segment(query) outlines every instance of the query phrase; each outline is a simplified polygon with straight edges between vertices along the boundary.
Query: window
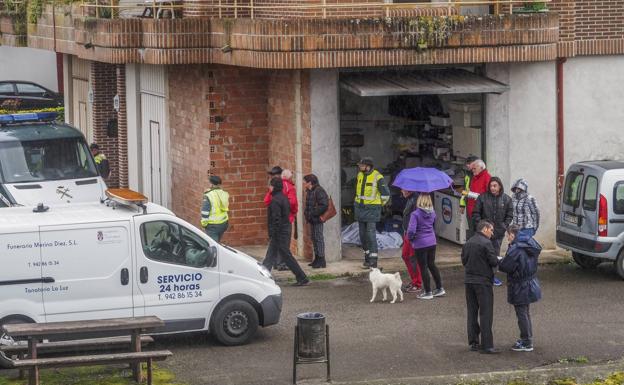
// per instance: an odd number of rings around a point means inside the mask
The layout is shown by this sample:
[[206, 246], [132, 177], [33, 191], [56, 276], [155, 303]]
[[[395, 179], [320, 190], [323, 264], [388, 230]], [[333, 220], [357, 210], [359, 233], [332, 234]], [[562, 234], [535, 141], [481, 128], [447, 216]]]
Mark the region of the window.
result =
[[0, 83], [0, 94], [5, 95], [15, 95], [15, 93], [14, 88], [12, 83]]
[[162, 221], [146, 222], [141, 225], [141, 231], [142, 245], [145, 255], [149, 258], [157, 261], [194, 267], [203, 267], [207, 266], [209, 258], [212, 254], [208, 244], [202, 239], [191, 231], [172, 222]]
[[583, 209], [589, 211], [595, 211], [597, 206], [597, 196], [598, 182], [597, 178], [593, 176], [589, 176], [586, 180], [585, 185], [585, 189], [583, 199]]
[[47, 92], [46, 90], [36, 85], [27, 83], [16, 83], [18, 93], [20, 94], [24, 94], [42, 96]]
[[613, 209], [615, 214], [624, 214], [624, 181], [617, 182], [614, 188], [614, 205]]
[[88, 156], [88, 150], [83, 138], [75, 137], [73, 138], [59, 138], [31, 141], [17, 141], [0, 143], [0, 170], [3, 183], [34, 182], [41, 181], [85, 178], [97, 176], [97, 171], [91, 157]]
[[566, 178], [564, 192], [564, 204], [571, 206], [575, 208], [579, 205], [583, 174], [576, 172], [570, 172]]

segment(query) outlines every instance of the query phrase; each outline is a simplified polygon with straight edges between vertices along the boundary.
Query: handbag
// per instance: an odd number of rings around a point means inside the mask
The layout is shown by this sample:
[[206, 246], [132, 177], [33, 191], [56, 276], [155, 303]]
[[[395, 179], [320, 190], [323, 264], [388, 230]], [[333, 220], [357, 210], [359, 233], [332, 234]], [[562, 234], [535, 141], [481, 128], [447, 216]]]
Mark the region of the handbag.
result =
[[326, 211], [322, 214], [319, 217], [320, 221], [323, 223], [334, 217], [337, 213], [335, 206], [331, 197], [329, 197], [328, 202], [328, 207]]

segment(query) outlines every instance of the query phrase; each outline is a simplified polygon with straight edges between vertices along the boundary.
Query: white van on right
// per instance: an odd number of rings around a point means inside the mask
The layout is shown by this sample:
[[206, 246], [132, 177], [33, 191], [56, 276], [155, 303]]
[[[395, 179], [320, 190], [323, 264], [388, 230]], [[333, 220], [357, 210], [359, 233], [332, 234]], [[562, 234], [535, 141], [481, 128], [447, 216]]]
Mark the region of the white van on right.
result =
[[556, 240], [558, 246], [571, 251], [574, 261], [580, 266], [587, 269], [594, 268], [604, 261], [613, 261], [618, 275], [624, 279], [624, 161], [586, 161], [576, 163], [570, 166], [567, 172], [559, 212], [559, 223], [557, 227]]

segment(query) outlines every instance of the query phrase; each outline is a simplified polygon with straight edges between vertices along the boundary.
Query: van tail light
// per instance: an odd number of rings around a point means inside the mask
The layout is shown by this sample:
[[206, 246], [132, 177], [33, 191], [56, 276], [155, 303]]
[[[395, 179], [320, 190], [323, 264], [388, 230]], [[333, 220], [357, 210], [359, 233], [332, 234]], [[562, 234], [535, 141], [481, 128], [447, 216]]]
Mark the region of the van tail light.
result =
[[608, 210], [607, 201], [605, 196], [601, 194], [599, 199], [598, 224], [598, 236], [602, 236], [606, 237], [608, 230]]

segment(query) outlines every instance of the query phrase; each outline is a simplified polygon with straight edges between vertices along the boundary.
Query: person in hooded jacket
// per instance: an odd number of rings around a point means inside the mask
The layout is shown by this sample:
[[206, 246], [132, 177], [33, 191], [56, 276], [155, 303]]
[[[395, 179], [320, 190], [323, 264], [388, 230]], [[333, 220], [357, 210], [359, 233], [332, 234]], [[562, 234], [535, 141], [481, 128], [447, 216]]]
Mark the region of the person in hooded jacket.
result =
[[[434, 223], [436, 216], [433, 206], [430, 194], [420, 194], [416, 201], [416, 209], [412, 212], [407, 232], [409, 239], [414, 250], [414, 257], [412, 257], [412, 263], [417, 262], [420, 268], [424, 287], [422, 293], [416, 296], [420, 299], [432, 299], [435, 297], [444, 296], [446, 293], [443, 287], [439, 270], [435, 264], [435, 255], [437, 242], [434, 230]], [[436, 289], [432, 292], [429, 273], [430, 271], [436, 285]]]
[[305, 219], [310, 225], [311, 237], [313, 246], [314, 258], [312, 262], [308, 265], [315, 269], [326, 267], [325, 252], [325, 247], [323, 231], [323, 223], [320, 217], [329, 209], [329, 197], [324, 188], [320, 186], [318, 178], [315, 174], [308, 174], [303, 177], [305, 190], [307, 191], [305, 200], [304, 215]]
[[540, 212], [535, 198], [528, 193], [528, 184], [525, 179], [519, 178], [512, 186], [511, 190], [513, 194], [512, 198], [513, 212], [513, 224], [519, 225], [521, 234], [532, 238], [538, 230], [540, 219]]
[[419, 193], [408, 191], [401, 189], [401, 194], [406, 200], [405, 206], [403, 212], [402, 225], [404, 233], [402, 251], [402, 258], [407, 268], [411, 281], [403, 290], [408, 293], [419, 293], [422, 287], [422, 278], [420, 269], [417, 263], [412, 263], [412, 257], [414, 257], [414, 252], [407, 234], [410, 220], [412, 212], [416, 209], [416, 203]]
[[276, 258], [281, 257], [282, 260], [295, 276], [296, 280], [295, 286], [305, 286], [309, 284], [309, 280], [293, 256], [290, 250], [290, 242], [292, 230], [291, 222], [289, 222], [290, 204], [286, 196], [283, 192], [283, 182], [281, 178], [273, 178], [270, 182], [272, 189], [272, 198], [268, 208], [267, 216], [268, 222], [268, 233], [270, 240], [266, 256], [262, 264], [270, 271], [274, 265]]
[[507, 230], [508, 238], [510, 245], [505, 256], [499, 263], [499, 270], [507, 273], [508, 281], [508, 303], [514, 305], [521, 338], [513, 345], [512, 350], [526, 352], [533, 351], [532, 328], [529, 308], [530, 304], [539, 301], [542, 295], [539, 282], [536, 276], [538, 265], [538, 257], [542, 248], [533, 238], [521, 233], [519, 225], [511, 224]]

